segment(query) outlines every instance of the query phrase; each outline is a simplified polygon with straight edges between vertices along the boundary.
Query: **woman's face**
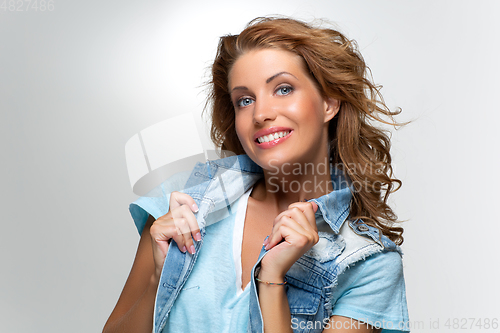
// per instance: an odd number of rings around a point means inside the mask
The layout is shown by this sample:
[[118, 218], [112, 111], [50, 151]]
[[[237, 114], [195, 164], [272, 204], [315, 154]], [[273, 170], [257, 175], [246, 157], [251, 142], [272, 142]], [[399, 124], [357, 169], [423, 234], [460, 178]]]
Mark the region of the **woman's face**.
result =
[[294, 163], [324, 163], [328, 155], [328, 123], [339, 110], [339, 101], [332, 99], [324, 100], [319, 91], [308, 73], [302, 58], [291, 52], [275, 49], [261, 49], [250, 51], [242, 55], [234, 64], [229, 76], [229, 88], [235, 111], [235, 124], [238, 137], [245, 151], [250, 158], [264, 169], [274, 170], [278, 167], [289, 166]]

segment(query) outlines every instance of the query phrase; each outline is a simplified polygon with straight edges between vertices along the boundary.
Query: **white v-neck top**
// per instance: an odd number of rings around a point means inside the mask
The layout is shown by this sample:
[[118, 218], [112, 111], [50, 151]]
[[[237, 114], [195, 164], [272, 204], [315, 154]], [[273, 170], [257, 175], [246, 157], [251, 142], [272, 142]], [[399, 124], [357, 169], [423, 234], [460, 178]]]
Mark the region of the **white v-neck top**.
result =
[[242, 289], [242, 274], [241, 255], [244, 225], [250, 189], [232, 205], [228, 216], [220, 221], [207, 226], [203, 244], [196, 262], [182, 290], [176, 300], [169, 315], [164, 332], [246, 332], [249, 321], [249, 284]]
[[243, 237], [244, 225], [248, 203], [248, 199], [252, 190], [250, 188], [239, 200], [237, 209], [235, 217], [233, 235], [233, 258], [236, 276], [236, 280], [237, 296], [241, 295], [246, 288], [250, 285], [250, 281], [242, 290], [242, 262], [241, 258]]

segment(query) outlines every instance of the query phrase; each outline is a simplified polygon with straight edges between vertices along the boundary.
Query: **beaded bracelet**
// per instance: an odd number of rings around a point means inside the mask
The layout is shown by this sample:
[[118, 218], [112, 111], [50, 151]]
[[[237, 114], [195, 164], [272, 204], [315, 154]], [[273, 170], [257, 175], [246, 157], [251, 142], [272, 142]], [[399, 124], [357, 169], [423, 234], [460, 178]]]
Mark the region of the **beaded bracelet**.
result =
[[261, 282], [259, 283], [264, 283], [268, 285], [276, 285], [278, 286], [287, 284], [287, 283], [286, 279], [283, 283], [276, 283], [260, 280], [259, 278], [255, 277], [256, 281]]

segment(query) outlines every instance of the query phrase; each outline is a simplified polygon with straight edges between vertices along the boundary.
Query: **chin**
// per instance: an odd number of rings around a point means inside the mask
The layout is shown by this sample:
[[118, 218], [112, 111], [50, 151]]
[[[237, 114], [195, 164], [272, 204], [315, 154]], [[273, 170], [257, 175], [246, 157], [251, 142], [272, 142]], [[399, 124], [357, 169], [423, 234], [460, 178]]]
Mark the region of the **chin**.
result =
[[291, 155], [283, 156], [273, 154], [272, 156], [257, 158], [254, 156], [250, 156], [253, 161], [265, 170], [274, 172], [281, 169], [285, 166], [290, 166], [294, 163], [300, 163], [300, 160]]

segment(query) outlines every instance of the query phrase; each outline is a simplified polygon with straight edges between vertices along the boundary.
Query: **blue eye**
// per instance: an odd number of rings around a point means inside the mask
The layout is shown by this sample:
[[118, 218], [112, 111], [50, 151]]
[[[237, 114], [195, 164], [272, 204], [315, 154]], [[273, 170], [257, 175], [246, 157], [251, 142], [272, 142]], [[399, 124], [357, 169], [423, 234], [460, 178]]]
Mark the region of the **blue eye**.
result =
[[282, 95], [282, 96], [290, 94], [293, 90], [294, 89], [290, 86], [281, 86], [283, 87], [279, 87], [276, 93], [278, 95]]
[[240, 107], [245, 107], [253, 103], [253, 101], [252, 99], [247, 97], [248, 98], [243, 98], [237, 101], [237, 106]]

